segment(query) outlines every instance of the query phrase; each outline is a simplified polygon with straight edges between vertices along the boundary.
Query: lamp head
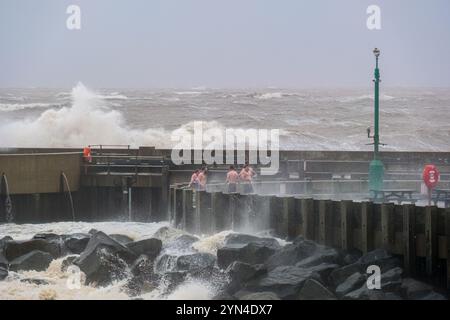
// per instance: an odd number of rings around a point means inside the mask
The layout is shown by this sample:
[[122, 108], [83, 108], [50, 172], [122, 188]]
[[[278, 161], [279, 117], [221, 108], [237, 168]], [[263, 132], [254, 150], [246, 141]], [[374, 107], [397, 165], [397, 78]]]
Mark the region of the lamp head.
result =
[[376, 47], [373, 51], [374, 54], [376, 58], [378, 58], [380, 54], [380, 50], [377, 48]]

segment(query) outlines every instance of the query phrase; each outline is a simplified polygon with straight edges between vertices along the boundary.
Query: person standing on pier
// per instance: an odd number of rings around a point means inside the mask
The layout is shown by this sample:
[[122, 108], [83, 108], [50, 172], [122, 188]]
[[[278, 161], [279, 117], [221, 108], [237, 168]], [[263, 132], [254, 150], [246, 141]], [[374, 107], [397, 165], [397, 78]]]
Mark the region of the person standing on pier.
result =
[[253, 193], [253, 188], [252, 184], [253, 174], [254, 173], [253, 169], [251, 170], [250, 171], [250, 166], [247, 164], [246, 164], [241, 171], [239, 175], [240, 180], [243, 182], [244, 186], [244, 193]]
[[189, 187], [193, 189], [194, 190], [199, 190], [199, 185], [200, 185], [198, 176], [200, 172], [200, 170], [198, 169], [196, 170], [195, 170], [191, 177], [190, 184], [189, 182]]
[[229, 193], [236, 193], [237, 191], [237, 184], [239, 180], [239, 175], [235, 169], [233, 165], [231, 165], [227, 174], [226, 181], [228, 192]]
[[203, 191], [206, 190], [207, 178], [208, 173], [208, 169], [207, 168], [203, 168], [199, 173], [198, 176], [199, 186], [199, 190]]

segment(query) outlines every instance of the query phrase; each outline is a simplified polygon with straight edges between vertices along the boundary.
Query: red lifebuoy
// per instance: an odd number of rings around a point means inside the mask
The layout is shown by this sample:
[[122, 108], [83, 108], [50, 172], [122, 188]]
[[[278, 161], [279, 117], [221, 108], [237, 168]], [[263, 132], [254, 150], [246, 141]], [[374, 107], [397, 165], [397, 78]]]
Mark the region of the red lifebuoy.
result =
[[429, 189], [432, 189], [436, 187], [438, 183], [440, 178], [440, 174], [438, 170], [435, 165], [426, 165], [423, 171], [423, 180], [426, 185]]

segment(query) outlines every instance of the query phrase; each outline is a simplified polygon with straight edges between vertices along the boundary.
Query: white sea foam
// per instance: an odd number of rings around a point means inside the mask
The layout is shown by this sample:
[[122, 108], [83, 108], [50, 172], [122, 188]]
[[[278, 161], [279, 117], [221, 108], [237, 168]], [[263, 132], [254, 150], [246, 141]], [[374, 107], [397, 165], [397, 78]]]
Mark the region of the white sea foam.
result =
[[49, 108], [56, 107], [60, 106], [60, 105], [52, 103], [14, 103], [10, 104], [6, 103], [0, 103], [0, 111], [8, 112], [22, 110], [26, 109], [43, 108]]

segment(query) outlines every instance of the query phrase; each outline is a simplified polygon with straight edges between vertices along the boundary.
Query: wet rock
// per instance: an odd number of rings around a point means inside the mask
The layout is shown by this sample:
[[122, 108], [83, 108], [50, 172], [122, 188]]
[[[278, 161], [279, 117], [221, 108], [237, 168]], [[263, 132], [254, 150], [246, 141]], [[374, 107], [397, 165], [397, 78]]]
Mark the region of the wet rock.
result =
[[254, 265], [249, 264], [238, 261], [235, 261], [230, 265], [226, 271], [230, 277], [231, 281], [241, 282], [246, 282], [255, 278], [265, 275], [267, 271], [266, 267], [262, 264]]
[[169, 271], [175, 271], [176, 267], [176, 262], [178, 258], [178, 256], [169, 254], [162, 254], [156, 259], [155, 264], [155, 270], [160, 273], [163, 273]]
[[366, 275], [364, 275], [358, 272], [356, 272], [345, 280], [345, 281], [338, 286], [337, 287], [335, 291], [337, 296], [341, 297], [359, 288], [365, 283], [367, 279]]
[[154, 269], [153, 260], [145, 255], [141, 255], [132, 265], [130, 269], [132, 277], [127, 283], [126, 287], [127, 291], [130, 296], [135, 296], [140, 295], [146, 292], [150, 292], [156, 288], [158, 284], [159, 276], [154, 273]]
[[319, 282], [313, 279], [308, 279], [300, 291], [298, 295], [298, 300], [336, 300], [336, 298], [334, 294], [323, 285]]
[[240, 296], [239, 300], [260, 300], [258, 301], [265, 300], [281, 300], [277, 295], [276, 293], [272, 292], [256, 292], [254, 293], [250, 293]]
[[63, 252], [62, 248], [62, 244], [58, 241], [49, 240], [41, 239], [30, 239], [32, 240], [16, 241], [7, 241], [4, 245], [4, 254], [7, 260], [11, 261], [17, 258], [32, 252], [33, 251], [38, 251], [45, 252], [51, 255], [55, 259], [61, 256]]
[[167, 294], [171, 292], [182, 283], [186, 280], [187, 274], [187, 272], [181, 271], [170, 271], [162, 275], [161, 280], [163, 284], [164, 292], [164, 294]]
[[124, 245], [128, 244], [129, 243], [133, 242], [133, 239], [125, 235], [117, 234], [110, 234], [109, 237], [110, 237], [116, 241]]
[[387, 299], [385, 294], [382, 290], [372, 289], [368, 289], [367, 284], [365, 283], [358, 289], [350, 292], [343, 297], [344, 300], [383, 300]]
[[309, 279], [317, 275], [312, 270], [293, 266], [281, 266], [269, 271], [269, 272], [264, 276], [259, 279], [251, 281], [246, 285], [246, 290], [259, 292], [268, 291], [276, 293], [281, 299], [295, 299], [304, 283]]
[[391, 269], [386, 272], [381, 274], [381, 289], [386, 292], [400, 292], [401, 288], [402, 280], [403, 269], [399, 267], [394, 267], [396, 268]]
[[213, 297], [212, 300], [226, 300], [224, 301], [231, 300], [235, 300], [237, 299], [230, 294], [226, 292], [221, 292]]
[[362, 255], [360, 251], [358, 250], [349, 250], [351, 251], [347, 251], [343, 252], [343, 256], [342, 261], [344, 265], [347, 265], [355, 263], [360, 259]]
[[386, 300], [403, 300], [401, 296], [395, 293], [391, 292], [386, 292], [384, 295], [383, 299]]
[[0, 281], [4, 279], [8, 276], [8, 270], [5, 268], [1, 266], [0, 267]]
[[87, 283], [95, 283], [101, 286], [109, 283], [114, 280], [118, 280], [122, 279], [126, 276], [127, 262], [131, 262], [135, 260], [137, 256], [129, 249], [111, 238], [102, 232], [98, 232], [93, 234], [87, 245], [86, 249], [82, 252], [78, 258], [73, 261], [86, 275], [86, 279]]
[[150, 258], [154, 259], [155, 258], [156, 258], [161, 251], [162, 245], [162, 241], [158, 239], [154, 238], [149, 238], [151, 239], [147, 239], [134, 242], [129, 242], [131, 243], [126, 244], [126, 247], [132, 251], [136, 256], [139, 256], [144, 254]]
[[[312, 241], [307, 240], [303, 240], [303, 238], [297, 238], [294, 243], [285, 246], [279, 250], [268, 259], [266, 263], [268, 269], [271, 270], [280, 266], [290, 266], [294, 265], [304, 259], [309, 258], [311, 259], [309, 263], [314, 263], [314, 260], [320, 259], [320, 251], [326, 251], [329, 249], [323, 246], [320, 246]], [[314, 256], [314, 258], [310, 257]]]
[[376, 265], [380, 267], [382, 273], [387, 271], [393, 268], [401, 266], [401, 262], [398, 258], [394, 257], [384, 249], [377, 249], [370, 252], [360, 258], [357, 263], [361, 264], [364, 269], [371, 265]]
[[188, 271], [193, 272], [197, 270], [201, 270], [211, 268], [215, 265], [216, 259], [214, 255], [207, 253], [193, 253], [195, 254], [184, 255], [177, 258], [176, 263], [176, 269], [179, 271]]
[[48, 285], [51, 283], [48, 280], [36, 278], [24, 278], [26, 279], [21, 279], [20, 282], [24, 283], [28, 283], [36, 285]]
[[226, 237], [224, 246], [217, 251], [217, 259], [219, 267], [225, 269], [234, 261], [239, 261], [252, 264], [259, 264], [263, 263], [278, 250], [281, 248], [277, 240], [272, 238], [261, 238], [254, 236], [243, 234], [231, 234]]
[[193, 244], [199, 240], [199, 238], [198, 237], [186, 234], [183, 234], [172, 241], [171, 240], [167, 247], [173, 248], [186, 249], [190, 248]]
[[99, 230], [93, 228], [89, 230], [88, 233], [89, 234], [93, 235], [99, 232]]
[[356, 273], [363, 273], [364, 271], [362, 267], [359, 263], [354, 263], [356, 264], [347, 265], [336, 269], [331, 272], [329, 276], [329, 281], [332, 286], [336, 287], [343, 283], [347, 278]]
[[39, 233], [35, 235], [34, 235], [32, 239], [38, 239], [50, 241], [54, 241], [58, 242], [61, 241], [61, 236], [57, 234], [51, 233]]
[[16, 258], [12, 260], [9, 267], [10, 271], [28, 271], [32, 270], [39, 271], [43, 271], [47, 269], [53, 259], [53, 258], [49, 253], [37, 250], [35, 250]]
[[323, 263], [338, 263], [340, 259], [340, 255], [338, 251], [332, 248], [327, 247], [318, 245], [316, 249], [312, 255], [306, 258], [295, 264], [297, 266], [306, 268], [309, 267], [319, 265]]
[[226, 273], [229, 277], [229, 282], [226, 287], [226, 291], [232, 294], [242, 289], [243, 284], [249, 281], [262, 276], [266, 274], [267, 270], [263, 264], [256, 265], [252, 265], [238, 261], [235, 261], [227, 268]]
[[420, 281], [410, 278], [406, 278], [402, 280], [401, 289], [403, 296], [408, 299], [413, 300], [420, 299], [426, 296], [432, 292], [433, 290], [432, 286]]
[[63, 236], [64, 245], [69, 252], [75, 254], [79, 254], [83, 251], [84, 251], [91, 237], [91, 235], [90, 234], [80, 233], [74, 233], [76, 234], [67, 235]]
[[9, 264], [7, 260], [4, 256], [2, 252], [0, 252], [0, 268], [8, 269]]
[[260, 237], [252, 235], [237, 233], [232, 233], [228, 235], [227, 235], [224, 242], [225, 245], [243, 245], [251, 243], [257, 243], [265, 245], [271, 247], [279, 248], [281, 247], [276, 239], [272, 238]]
[[445, 296], [434, 291], [433, 291], [421, 298], [419, 299], [422, 300], [447, 300], [449, 299]]
[[73, 265], [74, 261], [80, 256], [77, 255], [72, 255], [74, 256], [69, 256], [64, 259], [61, 264], [61, 270], [62, 272], [66, 272], [69, 266]]

